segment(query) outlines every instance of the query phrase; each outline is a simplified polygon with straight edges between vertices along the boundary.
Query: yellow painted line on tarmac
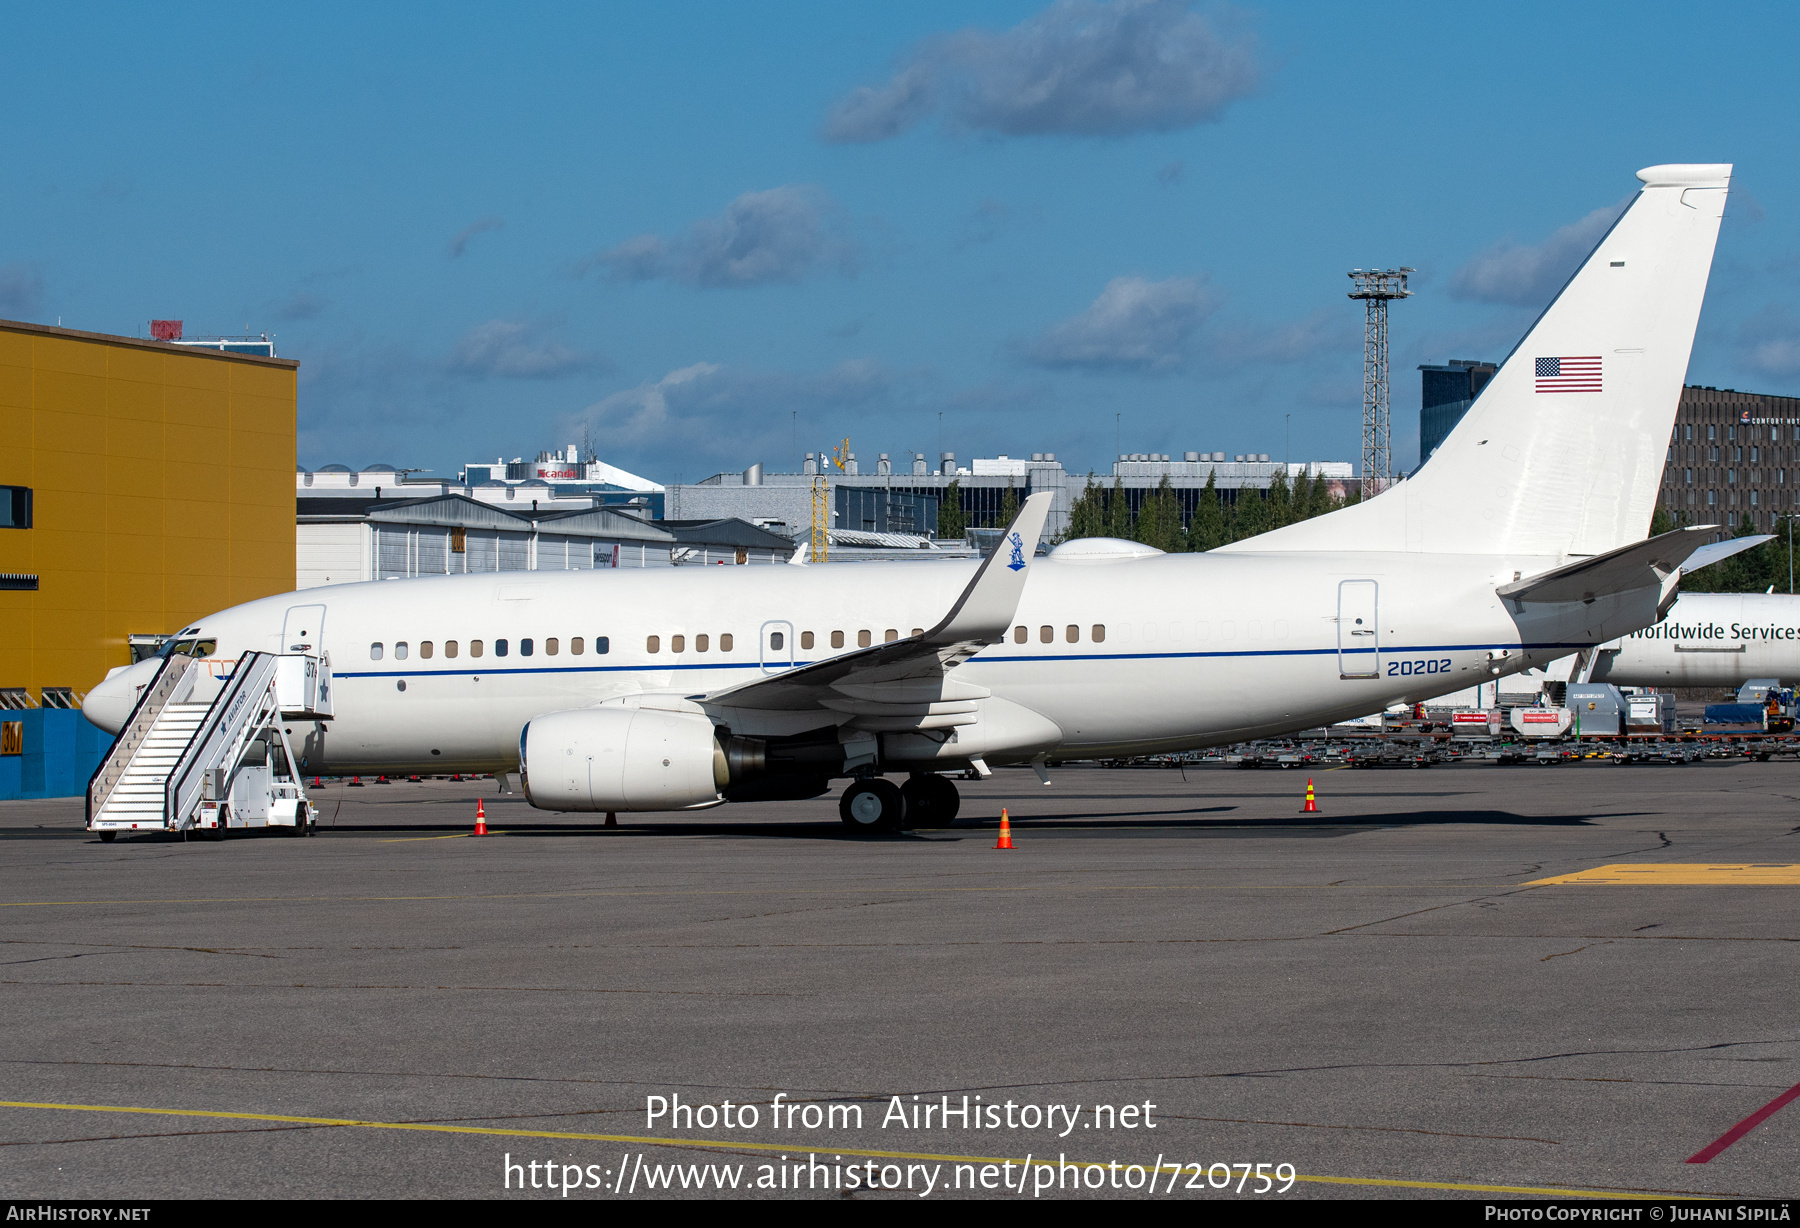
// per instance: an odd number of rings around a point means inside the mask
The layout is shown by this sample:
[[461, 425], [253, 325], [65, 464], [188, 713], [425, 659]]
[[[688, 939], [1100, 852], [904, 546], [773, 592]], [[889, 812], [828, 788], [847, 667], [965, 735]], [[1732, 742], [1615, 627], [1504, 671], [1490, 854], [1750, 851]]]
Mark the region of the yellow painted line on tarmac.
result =
[[[1026, 1159], [846, 1148], [818, 1149], [785, 1144], [531, 1130], [415, 1122], [393, 1122], [220, 1111], [166, 1109], [149, 1107], [0, 1101], [0, 1108], [52, 1110], [270, 1122], [286, 1124], [487, 1136], [604, 1142], [678, 1149], [699, 1149], [794, 1154], [806, 1153], [869, 1158], [988, 1164], [1013, 1164], [1025, 1167]], [[1583, 1197], [1601, 1199], [1654, 1199], [1665, 1195], [1645, 1192], [1431, 1182], [1373, 1178], [1297, 1175], [1297, 1182], [1488, 1193]], [[1111, 1162], [1029, 1159], [1034, 1167], [1055, 1167], [1064, 1162], [1080, 1167]], [[1182, 1172], [1190, 1164], [1162, 1164], [1159, 1172]]]
[[1800, 864], [1760, 863], [1617, 863], [1529, 882], [1525, 886], [1562, 885], [1800, 885]]

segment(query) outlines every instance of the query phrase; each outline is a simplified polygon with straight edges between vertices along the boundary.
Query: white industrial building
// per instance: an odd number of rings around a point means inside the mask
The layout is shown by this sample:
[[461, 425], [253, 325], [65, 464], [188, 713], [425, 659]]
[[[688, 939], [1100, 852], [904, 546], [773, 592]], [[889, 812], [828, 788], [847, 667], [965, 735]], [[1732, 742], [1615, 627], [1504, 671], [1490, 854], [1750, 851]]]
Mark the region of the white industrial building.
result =
[[794, 550], [789, 540], [734, 519], [672, 523], [647, 522], [626, 512], [595, 506], [566, 509], [494, 506], [458, 493], [421, 498], [317, 497], [297, 499], [296, 585], [299, 589], [365, 580], [496, 571], [577, 570], [785, 562]]

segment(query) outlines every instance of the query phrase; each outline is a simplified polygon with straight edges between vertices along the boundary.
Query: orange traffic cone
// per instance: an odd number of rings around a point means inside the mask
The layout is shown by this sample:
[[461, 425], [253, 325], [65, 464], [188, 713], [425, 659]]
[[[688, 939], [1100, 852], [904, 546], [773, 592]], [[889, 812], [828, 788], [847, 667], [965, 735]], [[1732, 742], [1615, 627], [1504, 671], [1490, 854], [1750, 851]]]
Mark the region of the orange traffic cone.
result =
[[482, 800], [478, 798], [476, 821], [473, 835], [482, 836], [488, 834], [485, 819], [484, 805]]
[[998, 840], [994, 848], [998, 850], [1003, 849], [1009, 850], [1014, 847], [1011, 839], [1008, 810], [1003, 807]]
[[1309, 778], [1307, 784], [1305, 800], [1301, 813], [1315, 813], [1319, 811], [1315, 798], [1313, 779]]

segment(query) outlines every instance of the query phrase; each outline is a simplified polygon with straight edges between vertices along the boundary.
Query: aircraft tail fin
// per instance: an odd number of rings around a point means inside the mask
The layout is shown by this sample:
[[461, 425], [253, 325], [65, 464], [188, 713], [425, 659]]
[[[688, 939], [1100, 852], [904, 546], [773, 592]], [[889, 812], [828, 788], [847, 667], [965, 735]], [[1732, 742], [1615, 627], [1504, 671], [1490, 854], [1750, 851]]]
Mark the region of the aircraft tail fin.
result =
[[1441, 446], [1413, 477], [1360, 504], [1229, 546], [1225, 550], [1380, 550], [1548, 555], [1598, 555], [1645, 537], [1652, 515], [1729, 186], [1730, 164], [1660, 165], [1637, 172], [1643, 188], [1515, 349]]

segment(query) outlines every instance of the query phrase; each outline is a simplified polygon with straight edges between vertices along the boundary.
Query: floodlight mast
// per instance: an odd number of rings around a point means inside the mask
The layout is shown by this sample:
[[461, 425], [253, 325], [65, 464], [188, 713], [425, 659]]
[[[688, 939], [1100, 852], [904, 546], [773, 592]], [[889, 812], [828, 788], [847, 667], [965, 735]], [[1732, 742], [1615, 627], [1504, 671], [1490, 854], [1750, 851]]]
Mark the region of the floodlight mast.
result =
[[1365, 363], [1361, 497], [1370, 499], [1392, 484], [1389, 360], [1387, 302], [1412, 295], [1407, 288], [1407, 274], [1417, 270], [1409, 266], [1394, 269], [1354, 269], [1348, 274], [1356, 287], [1347, 297], [1365, 300]]

